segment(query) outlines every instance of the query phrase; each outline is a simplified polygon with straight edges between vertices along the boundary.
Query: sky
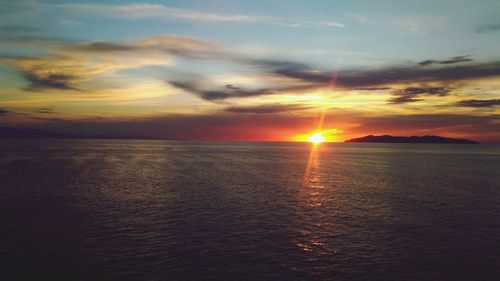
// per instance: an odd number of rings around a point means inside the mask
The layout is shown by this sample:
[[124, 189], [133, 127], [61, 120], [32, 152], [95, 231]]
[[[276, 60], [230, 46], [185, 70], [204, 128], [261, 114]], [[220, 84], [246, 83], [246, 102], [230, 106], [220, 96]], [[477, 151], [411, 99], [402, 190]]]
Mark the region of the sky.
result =
[[415, 1], [332, 1], [328, 0], [224, 1], [220, 0], [174, 1], [34, 1], [0, 1], [0, 127], [31, 128], [88, 135], [104, 134], [197, 140], [272, 141], [301, 141], [320, 130], [328, 141], [341, 141], [370, 134], [413, 135], [435, 135], [471, 139], [487, 143], [500, 143], [500, 1], [423, 0]]

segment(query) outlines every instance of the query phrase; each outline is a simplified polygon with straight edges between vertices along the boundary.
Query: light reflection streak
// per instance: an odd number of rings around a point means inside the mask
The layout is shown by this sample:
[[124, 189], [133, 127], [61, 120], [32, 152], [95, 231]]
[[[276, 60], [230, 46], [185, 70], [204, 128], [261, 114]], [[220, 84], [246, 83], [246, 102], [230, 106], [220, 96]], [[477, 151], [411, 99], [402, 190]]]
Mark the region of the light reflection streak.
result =
[[[301, 211], [303, 214], [301, 223], [304, 224], [299, 236], [294, 242], [297, 247], [305, 252], [309, 254], [308, 261], [316, 261], [322, 259], [330, 259], [332, 254], [337, 253], [337, 249], [327, 241], [329, 233], [324, 229], [328, 226], [328, 222], [324, 222], [325, 215], [324, 214], [329, 208], [323, 204], [327, 201], [326, 194], [327, 190], [324, 182], [321, 167], [320, 155], [324, 148], [321, 143], [311, 143], [311, 147], [309, 153], [302, 184], [299, 190], [299, 204], [306, 209]], [[321, 132], [325, 118], [326, 110], [323, 110], [319, 117], [317, 125], [317, 131]], [[336, 75], [332, 76], [332, 87], [334, 87]]]

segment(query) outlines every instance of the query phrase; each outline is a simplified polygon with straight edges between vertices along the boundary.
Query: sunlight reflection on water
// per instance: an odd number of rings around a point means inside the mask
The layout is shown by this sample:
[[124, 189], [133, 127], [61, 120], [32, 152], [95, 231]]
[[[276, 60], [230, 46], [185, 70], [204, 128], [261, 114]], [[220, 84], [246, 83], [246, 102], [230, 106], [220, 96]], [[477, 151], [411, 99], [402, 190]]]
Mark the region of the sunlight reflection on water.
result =
[[437, 145], [329, 144], [318, 145], [286, 143], [226, 143], [104, 140], [2, 140], [0, 146], [0, 207], [2, 264], [7, 264], [3, 276], [10, 280], [311, 280], [495, 280], [479, 277], [472, 272], [483, 272], [482, 276], [499, 276], [500, 198], [500, 150], [497, 146]]

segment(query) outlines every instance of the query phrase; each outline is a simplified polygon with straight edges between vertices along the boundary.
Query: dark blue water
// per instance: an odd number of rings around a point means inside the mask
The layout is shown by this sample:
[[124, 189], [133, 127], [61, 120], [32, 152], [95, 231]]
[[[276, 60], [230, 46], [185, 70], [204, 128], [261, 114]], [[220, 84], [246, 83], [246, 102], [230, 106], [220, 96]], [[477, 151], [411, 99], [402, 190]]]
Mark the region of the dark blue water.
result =
[[323, 144], [312, 150], [310, 144], [270, 143], [221, 143], [115, 140], [0, 140], [0, 280], [369, 280], [500, 280], [500, 146], [476, 145], [388, 144]]

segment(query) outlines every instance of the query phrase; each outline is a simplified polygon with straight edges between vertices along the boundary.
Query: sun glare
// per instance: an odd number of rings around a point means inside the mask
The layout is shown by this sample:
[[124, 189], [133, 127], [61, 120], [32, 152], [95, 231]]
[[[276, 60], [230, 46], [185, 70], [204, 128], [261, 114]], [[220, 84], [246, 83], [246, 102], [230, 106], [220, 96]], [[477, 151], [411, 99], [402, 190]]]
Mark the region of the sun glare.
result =
[[316, 143], [320, 143], [326, 140], [325, 139], [325, 138], [322, 133], [315, 133], [315, 134], [309, 137], [308, 140], [309, 142]]

